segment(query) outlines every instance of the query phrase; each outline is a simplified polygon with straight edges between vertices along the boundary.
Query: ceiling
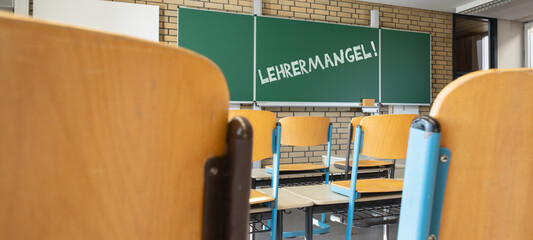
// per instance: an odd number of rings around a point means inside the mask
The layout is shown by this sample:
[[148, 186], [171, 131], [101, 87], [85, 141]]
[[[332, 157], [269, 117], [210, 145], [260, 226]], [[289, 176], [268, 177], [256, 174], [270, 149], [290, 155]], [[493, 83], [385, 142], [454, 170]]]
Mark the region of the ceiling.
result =
[[533, 21], [533, 0], [364, 0], [369, 2], [409, 7], [456, 13], [464, 9], [478, 6], [480, 7], [484, 5], [499, 2], [503, 2], [503, 5], [492, 7], [488, 9], [483, 9], [470, 14], [472, 15], [503, 19], [524, 22]]

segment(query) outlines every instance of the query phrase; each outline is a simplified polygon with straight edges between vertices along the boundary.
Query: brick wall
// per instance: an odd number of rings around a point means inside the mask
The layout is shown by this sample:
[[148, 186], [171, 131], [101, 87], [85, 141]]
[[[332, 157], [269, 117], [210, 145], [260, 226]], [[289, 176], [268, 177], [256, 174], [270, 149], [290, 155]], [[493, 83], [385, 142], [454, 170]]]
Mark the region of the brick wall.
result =
[[[263, 0], [263, 15], [276, 16], [314, 21], [319, 21], [368, 26], [370, 22], [370, 10], [380, 10], [380, 27], [396, 29], [429, 32], [432, 38], [431, 46], [432, 52], [432, 91], [433, 99], [441, 91], [443, 87], [452, 81], [452, 14], [448, 13], [364, 2], [345, 0], [338, 1], [332, 0]], [[253, 4], [252, 0], [148, 0], [144, 1], [136, 0], [113, 0], [116, 1], [143, 4], [158, 5], [160, 9], [160, 41], [168, 44], [175, 45], [177, 41], [177, 10], [179, 6], [243, 13], [251, 13]], [[265, 109], [276, 113], [278, 118], [290, 116], [322, 116], [329, 117], [333, 123], [333, 135], [332, 154], [338, 156], [344, 156], [346, 150], [347, 127], [351, 118], [363, 115], [359, 108], [289, 107], [270, 107]], [[326, 150], [324, 145], [315, 147], [282, 147], [282, 163], [320, 162]], [[430, 107], [420, 107], [421, 114], [428, 114]], [[381, 111], [386, 113], [388, 107], [383, 107]], [[265, 165], [271, 161], [264, 161]]]

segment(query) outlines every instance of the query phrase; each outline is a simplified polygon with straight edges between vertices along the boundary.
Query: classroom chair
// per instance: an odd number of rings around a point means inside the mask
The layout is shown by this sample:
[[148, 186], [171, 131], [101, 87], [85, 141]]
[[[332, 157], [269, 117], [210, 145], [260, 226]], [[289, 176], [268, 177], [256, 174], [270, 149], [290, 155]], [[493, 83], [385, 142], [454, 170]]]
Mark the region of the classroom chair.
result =
[[533, 192], [533, 143], [531, 136], [533, 129], [533, 69], [504, 69], [480, 71], [466, 75], [454, 81], [444, 88], [437, 97], [428, 116], [415, 119], [411, 125], [407, 157], [404, 189], [401, 209], [398, 240], [406, 240], [437, 239], [441, 240], [456, 239], [532, 239], [533, 231], [531, 220]]
[[[348, 139], [346, 147], [347, 150], [346, 155], [345, 162], [337, 162], [333, 165], [339, 169], [344, 169], [344, 179], [347, 180], [349, 179], [349, 173], [352, 167], [352, 161], [348, 158], [350, 158], [351, 146], [354, 140], [355, 135], [354, 132], [355, 126], [359, 125], [361, 121], [365, 118], [365, 116], [362, 116], [353, 118], [348, 126]], [[381, 167], [389, 168], [388, 175], [390, 178], [394, 178], [394, 171], [396, 159], [393, 159], [393, 162], [371, 159], [360, 159], [358, 164], [358, 168], [373, 168], [378, 167], [383, 168]]]
[[[252, 110], [230, 110], [229, 115], [229, 119], [239, 116], [248, 119], [254, 130], [252, 154], [252, 161], [257, 161], [271, 157], [277, 158], [279, 155], [274, 156], [273, 145], [273, 138], [276, 127], [276, 115], [273, 113], [268, 111]], [[275, 168], [273, 173], [272, 190], [272, 196], [266, 194], [255, 189], [251, 189], [249, 204], [252, 206], [259, 204], [266, 204], [270, 207], [272, 212], [271, 217], [271, 223], [270, 227], [271, 233], [271, 239], [280, 239], [278, 228], [279, 221], [278, 220], [278, 181], [274, 181], [279, 173], [278, 165], [273, 160]]]
[[[316, 170], [325, 172], [325, 182], [329, 183], [329, 172], [331, 153], [331, 143], [332, 127], [329, 118], [323, 117], [286, 117], [279, 120], [280, 128], [281, 128], [280, 139], [277, 147], [281, 147], [278, 145], [295, 146], [302, 146], [309, 147], [319, 145], [327, 144], [327, 156], [326, 165], [320, 164], [302, 163], [304, 164], [283, 164], [279, 166], [279, 171], [287, 172], [316, 171]], [[272, 172], [272, 166], [266, 166], [265, 170], [268, 172]]]
[[[354, 209], [355, 209], [355, 201], [360, 193], [377, 193], [398, 192], [402, 191], [403, 182], [399, 180], [385, 178], [375, 179], [363, 179], [357, 180], [357, 170], [360, 155], [376, 158], [387, 159], [403, 159], [406, 157], [408, 136], [410, 123], [417, 115], [406, 114], [404, 115], [380, 115], [365, 117], [355, 129], [355, 133], [353, 145], [354, 150], [353, 159], [353, 164], [351, 180], [338, 181], [332, 182], [331, 187], [332, 191], [349, 197], [346, 234], [345, 239], [351, 239]], [[387, 230], [385, 226], [384, 230]]]
[[[331, 157], [331, 149], [332, 127], [329, 118], [323, 117], [286, 117], [279, 120], [277, 138], [275, 149], [279, 157], [281, 145], [292, 146], [304, 146], [308, 147], [327, 144], [327, 155], [326, 166], [319, 164], [291, 164], [279, 165], [279, 171], [285, 171], [289, 172], [294, 171], [312, 171], [317, 170], [325, 172], [325, 183], [329, 183], [329, 172]], [[323, 224], [325, 220], [325, 214], [322, 215], [322, 221], [318, 224], [322, 227], [313, 232], [318, 233], [325, 233], [329, 232], [329, 225]], [[285, 233], [283, 237], [293, 237], [305, 235], [305, 231], [296, 231], [289, 233]], [[274, 159], [274, 164], [279, 164], [280, 159]], [[266, 166], [267, 173], [272, 167], [270, 166]], [[279, 179], [274, 180], [279, 181]]]
[[252, 138], [251, 126], [245, 118], [236, 118], [228, 124], [229, 93], [222, 73], [213, 62], [191, 51], [122, 36], [33, 20], [0, 13], [0, 238], [13, 240], [22, 239], [64, 240], [79, 239], [247, 239], [248, 229], [248, 205]]

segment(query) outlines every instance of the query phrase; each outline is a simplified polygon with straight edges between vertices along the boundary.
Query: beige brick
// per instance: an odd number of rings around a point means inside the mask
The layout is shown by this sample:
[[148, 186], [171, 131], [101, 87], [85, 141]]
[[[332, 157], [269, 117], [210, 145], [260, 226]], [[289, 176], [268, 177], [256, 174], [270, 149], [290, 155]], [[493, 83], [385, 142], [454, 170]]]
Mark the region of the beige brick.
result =
[[234, 11], [238, 11], [236, 12], [242, 11], [242, 7], [240, 6], [231, 5], [227, 4], [229, 5], [224, 5], [224, 9], [227, 10]]
[[306, 13], [306, 8], [298, 7], [291, 7], [291, 11], [295, 12], [296, 13]]
[[316, 10], [315, 8], [315, 14], [318, 14], [326, 16], [329, 15], [329, 11], [325, 10]]
[[272, 9], [279, 10], [281, 9], [281, 5], [277, 4], [265, 4], [265, 8], [268, 9]]
[[294, 6], [294, 1], [286, 0], [278, 0], [279, 4], [289, 6]]
[[306, 13], [298, 13], [296, 12], [294, 16], [297, 18], [304, 19], [308, 19], [310, 18], [310, 14]]
[[349, 13], [342, 12], [338, 12], [337, 16], [338, 16], [342, 18], [347, 18], [351, 17], [351, 14]]
[[327, 6], [326, 9], [330, 11], [338, 11], [336, 12], [341, 11], [341, 8], [337, 6]]
[[224, 5], [220, 3], [218, 3], [206, 2], [205, 5], [206, 8], [213, 9], [220, 9], [220, 10], [224, 9]]
[[372, 10], [372, 6], [364, 4], [359, 4], [359, 9], [368, 10]]
[[310, 113], [308, 112], [296, 112], [295, 111], [294, 116], [310, 116]]
[[291, 158], [298, 157], [304, 157], [305, 155], [305, 153], [303, 152], [290, 152], [289, 155], [289, 157], [293, 157]]
[[267, 15], [273, 16], [277, 15], [277, 10], [269, 9], [263, 9], [263, 14], [269, 16]]
[[379, 8], [380, 12], [387, 13], [392, 13], [392, 8], [388, 7], [381, 7]]
[[319, 9], [324, 10], [326, 9], [326, 5], [322, 4], [311, 4], [311, 8], [315, 9]]
[[310, 3], [302, 2], [295, 1], [295, 6], [298, 7], [308, 8], [312, 5]]
[[185, 0], [184, 3], [186, 6], [195, 7], [203, 7], [204, 5], [204, 3], [199, 1], [187, 0]]
[[314, 0], [315, 3], [323, 4], [328, 5], [330, 4], [330, 1], [328, 0]]
[[332, 22], [340, 22], [340, 17], [326, 16], [326, 20]]

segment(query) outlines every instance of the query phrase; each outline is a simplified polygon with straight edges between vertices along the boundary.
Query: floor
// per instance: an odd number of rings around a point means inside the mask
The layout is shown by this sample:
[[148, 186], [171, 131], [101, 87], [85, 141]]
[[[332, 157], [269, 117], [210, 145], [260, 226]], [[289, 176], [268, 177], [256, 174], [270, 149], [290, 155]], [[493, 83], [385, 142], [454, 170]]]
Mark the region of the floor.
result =
[[[284, 214], [284, 231], [289, 231], [304, 230], [304, 213], [300, 210], [292, 210], [290, 214]], [[326, 223], [330, 225], [330, 232], [326, 234], [313, 236], [313, 240], [339, 240], [345, 238], [345, 234], [346, 226], [340, 223], [329, 221], [329, 215], [326, 216], [327, 221]], [[352, 239], [357, 240], [379, 240], [383, 239], [383, 226], [375, 226], [377, 227], [365, 228], [354, 228], [354, 235], [352, 235]], [[389, 240], [395, 240], [397, 235], [398, 225], [394, 224], [389, 226]], [[255, 240], [266, 240], [270, 239], [270, 233], [261, 233], [255, 235]], [[291, 239], [298, 240], [305, 239], [304, 237], [291, 238]], [[319, 214], [314, 217], [319, 219], [321, 215]]]

